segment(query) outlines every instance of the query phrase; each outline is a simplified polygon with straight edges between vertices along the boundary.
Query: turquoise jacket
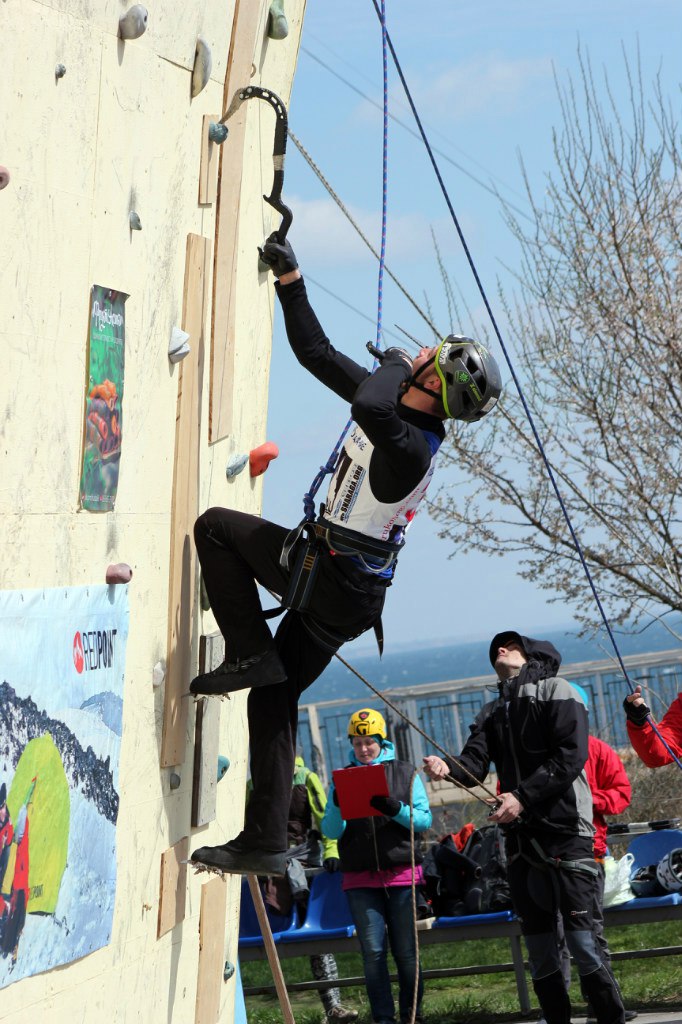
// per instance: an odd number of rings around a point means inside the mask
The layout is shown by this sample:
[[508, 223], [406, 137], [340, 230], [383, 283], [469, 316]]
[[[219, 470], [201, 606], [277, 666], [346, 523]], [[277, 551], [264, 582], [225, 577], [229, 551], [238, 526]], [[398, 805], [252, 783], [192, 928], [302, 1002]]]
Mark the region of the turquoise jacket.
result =
[[[431, 826], [432, 816], [425, 788], [419, 775], [415, 775], [412, 791], [413, 797], [413, 817], [415, 833], [423, 832]], [[334, 801], [333, 796], [335, 787], [333, 783], [329, 788], [326, 807], [322, 822], [322, 830], [325, 835], [333, 839], [339, 839], [344, 833], [346, 826], [346, 822], [341, 816], [340, 810]], [[382, 740], [380, 756], [372, 764], [395, 760], [395, 749], [393, 743], [387, 740]], [[390, 819], [409, 830], [410, 826], [410, 809], [409, 804], [401, 802], [400, 811]], [[351, 746], [349, 754], [349, 763], [355, 766], [362, 765], [357, 759]]]

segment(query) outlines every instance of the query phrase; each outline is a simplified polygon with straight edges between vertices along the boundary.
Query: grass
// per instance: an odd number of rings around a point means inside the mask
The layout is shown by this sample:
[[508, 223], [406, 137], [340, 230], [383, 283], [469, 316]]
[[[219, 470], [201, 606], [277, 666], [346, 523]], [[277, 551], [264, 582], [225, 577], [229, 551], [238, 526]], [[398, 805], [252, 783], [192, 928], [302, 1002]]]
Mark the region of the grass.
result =
[[[475, 974], [464, 977], [427, 980], [423, 1008], [425, 1024], [490, 1024], [524, 1019], [519, 1011], [514, 974]], [[627, 1008], [673, 1010], [682, 1007], [682, 956], [663, 956], [638, 960], [616, 961], [614, 967]], [[429, 946], [422, 949], [422, 965], [425, 970], [511, 961], [509, 943], [505, 940], [480, 940]], [[671, 921], [658, 924], [610, 928], [607, 932], [611, 951], [657, 948], [681, 943], [679, 922]], [[280, 1024], [282, 1017], [275, 995], [250, 997], [246, 1000], [248, 1024]], [[290, 993], [292, 1008], [297, 1024], [322, 1024], [324, 1017], [317, 992]], [[272, 978], [267, 962], [241, 964], [243, 987], [272, 984]], [[359, 1024], [372, 1024], [364, 987], [341, 989], [342, 1001], [360, 1012]], [[281, 961], [287, 983], [311, 980], [312, 975], [307, 957]], [[362, 964], [358, 954], [349, 953], [336, 956], [340, 977], [362, 976]], [[572, 995], [577, 1014], [584, 1009], [577, 982], [573, 980]], [[531, 989], [531, 1003], [537, 1006]]]

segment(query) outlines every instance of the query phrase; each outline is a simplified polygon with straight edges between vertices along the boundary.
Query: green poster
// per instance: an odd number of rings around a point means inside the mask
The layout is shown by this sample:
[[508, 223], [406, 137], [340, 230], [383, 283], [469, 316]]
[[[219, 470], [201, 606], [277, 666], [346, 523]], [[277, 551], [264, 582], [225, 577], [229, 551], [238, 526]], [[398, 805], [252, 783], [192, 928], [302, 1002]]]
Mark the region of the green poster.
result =
[[85, 434], [80, 492], [80, 504], [83, 509], [95, 511], [111, 511], [114, 507], [117, 489], [122, 440], [122, 405], [124, 385], [125, 327], [124, 305], [128, 296], [124, 293], [94, 285], [91, 292], [89, 343], [89, 373], [85, 399]]

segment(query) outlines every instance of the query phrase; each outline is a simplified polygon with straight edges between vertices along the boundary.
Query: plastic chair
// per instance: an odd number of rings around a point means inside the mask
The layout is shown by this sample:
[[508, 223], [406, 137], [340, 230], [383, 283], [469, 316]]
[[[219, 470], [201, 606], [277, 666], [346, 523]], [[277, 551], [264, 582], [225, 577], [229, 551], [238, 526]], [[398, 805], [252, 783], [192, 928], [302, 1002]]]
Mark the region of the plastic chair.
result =
[[[262, 945], [263, 941], [260, 926], [247, 879], [242, 879], [239, 927], [239, 946], [248, 947]], [[266, 912], [275, 941], [279, 940], [281, 936], [297, 928], [295, 904], [288, 915], [280, 915], [266, 904]]]
[[[635, 859], [631, 871], [631, 877], [639, 868], [658, 863], [667, 853], [676, 848], [682, 848], [682, 830], [670, 829], [663, 829], [639, 835], [634, 836], [629, 845], [628, 852], [632, 853]], [[678, 892], [659, 896], [637, 897], [607, 909], [615, 911], [637, 907], [641, 909], [682, 904], [682, 894]]]
[[340, 872], [329, 873], [325, 872], [312, 876], [306, 920], [299, 929], [287, 931], [280, 935], [279, 940], [286, 943], [321, 938], [351, 937], [355, 930], [346, 896], [342, 889], [342, 877]]

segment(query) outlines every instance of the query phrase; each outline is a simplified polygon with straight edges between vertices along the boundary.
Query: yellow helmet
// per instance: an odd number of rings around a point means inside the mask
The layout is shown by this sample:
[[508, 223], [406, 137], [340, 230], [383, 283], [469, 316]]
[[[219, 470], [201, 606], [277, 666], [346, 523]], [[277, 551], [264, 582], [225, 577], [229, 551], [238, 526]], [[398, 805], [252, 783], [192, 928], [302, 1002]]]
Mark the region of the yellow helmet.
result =
[[349, 720], [348, 731], [349, 737], [379, 735], [382, 739], [386, 739], [386, 725], [383, 716], [376, 710], [369, 708], [364, 708], [354, 713]]

